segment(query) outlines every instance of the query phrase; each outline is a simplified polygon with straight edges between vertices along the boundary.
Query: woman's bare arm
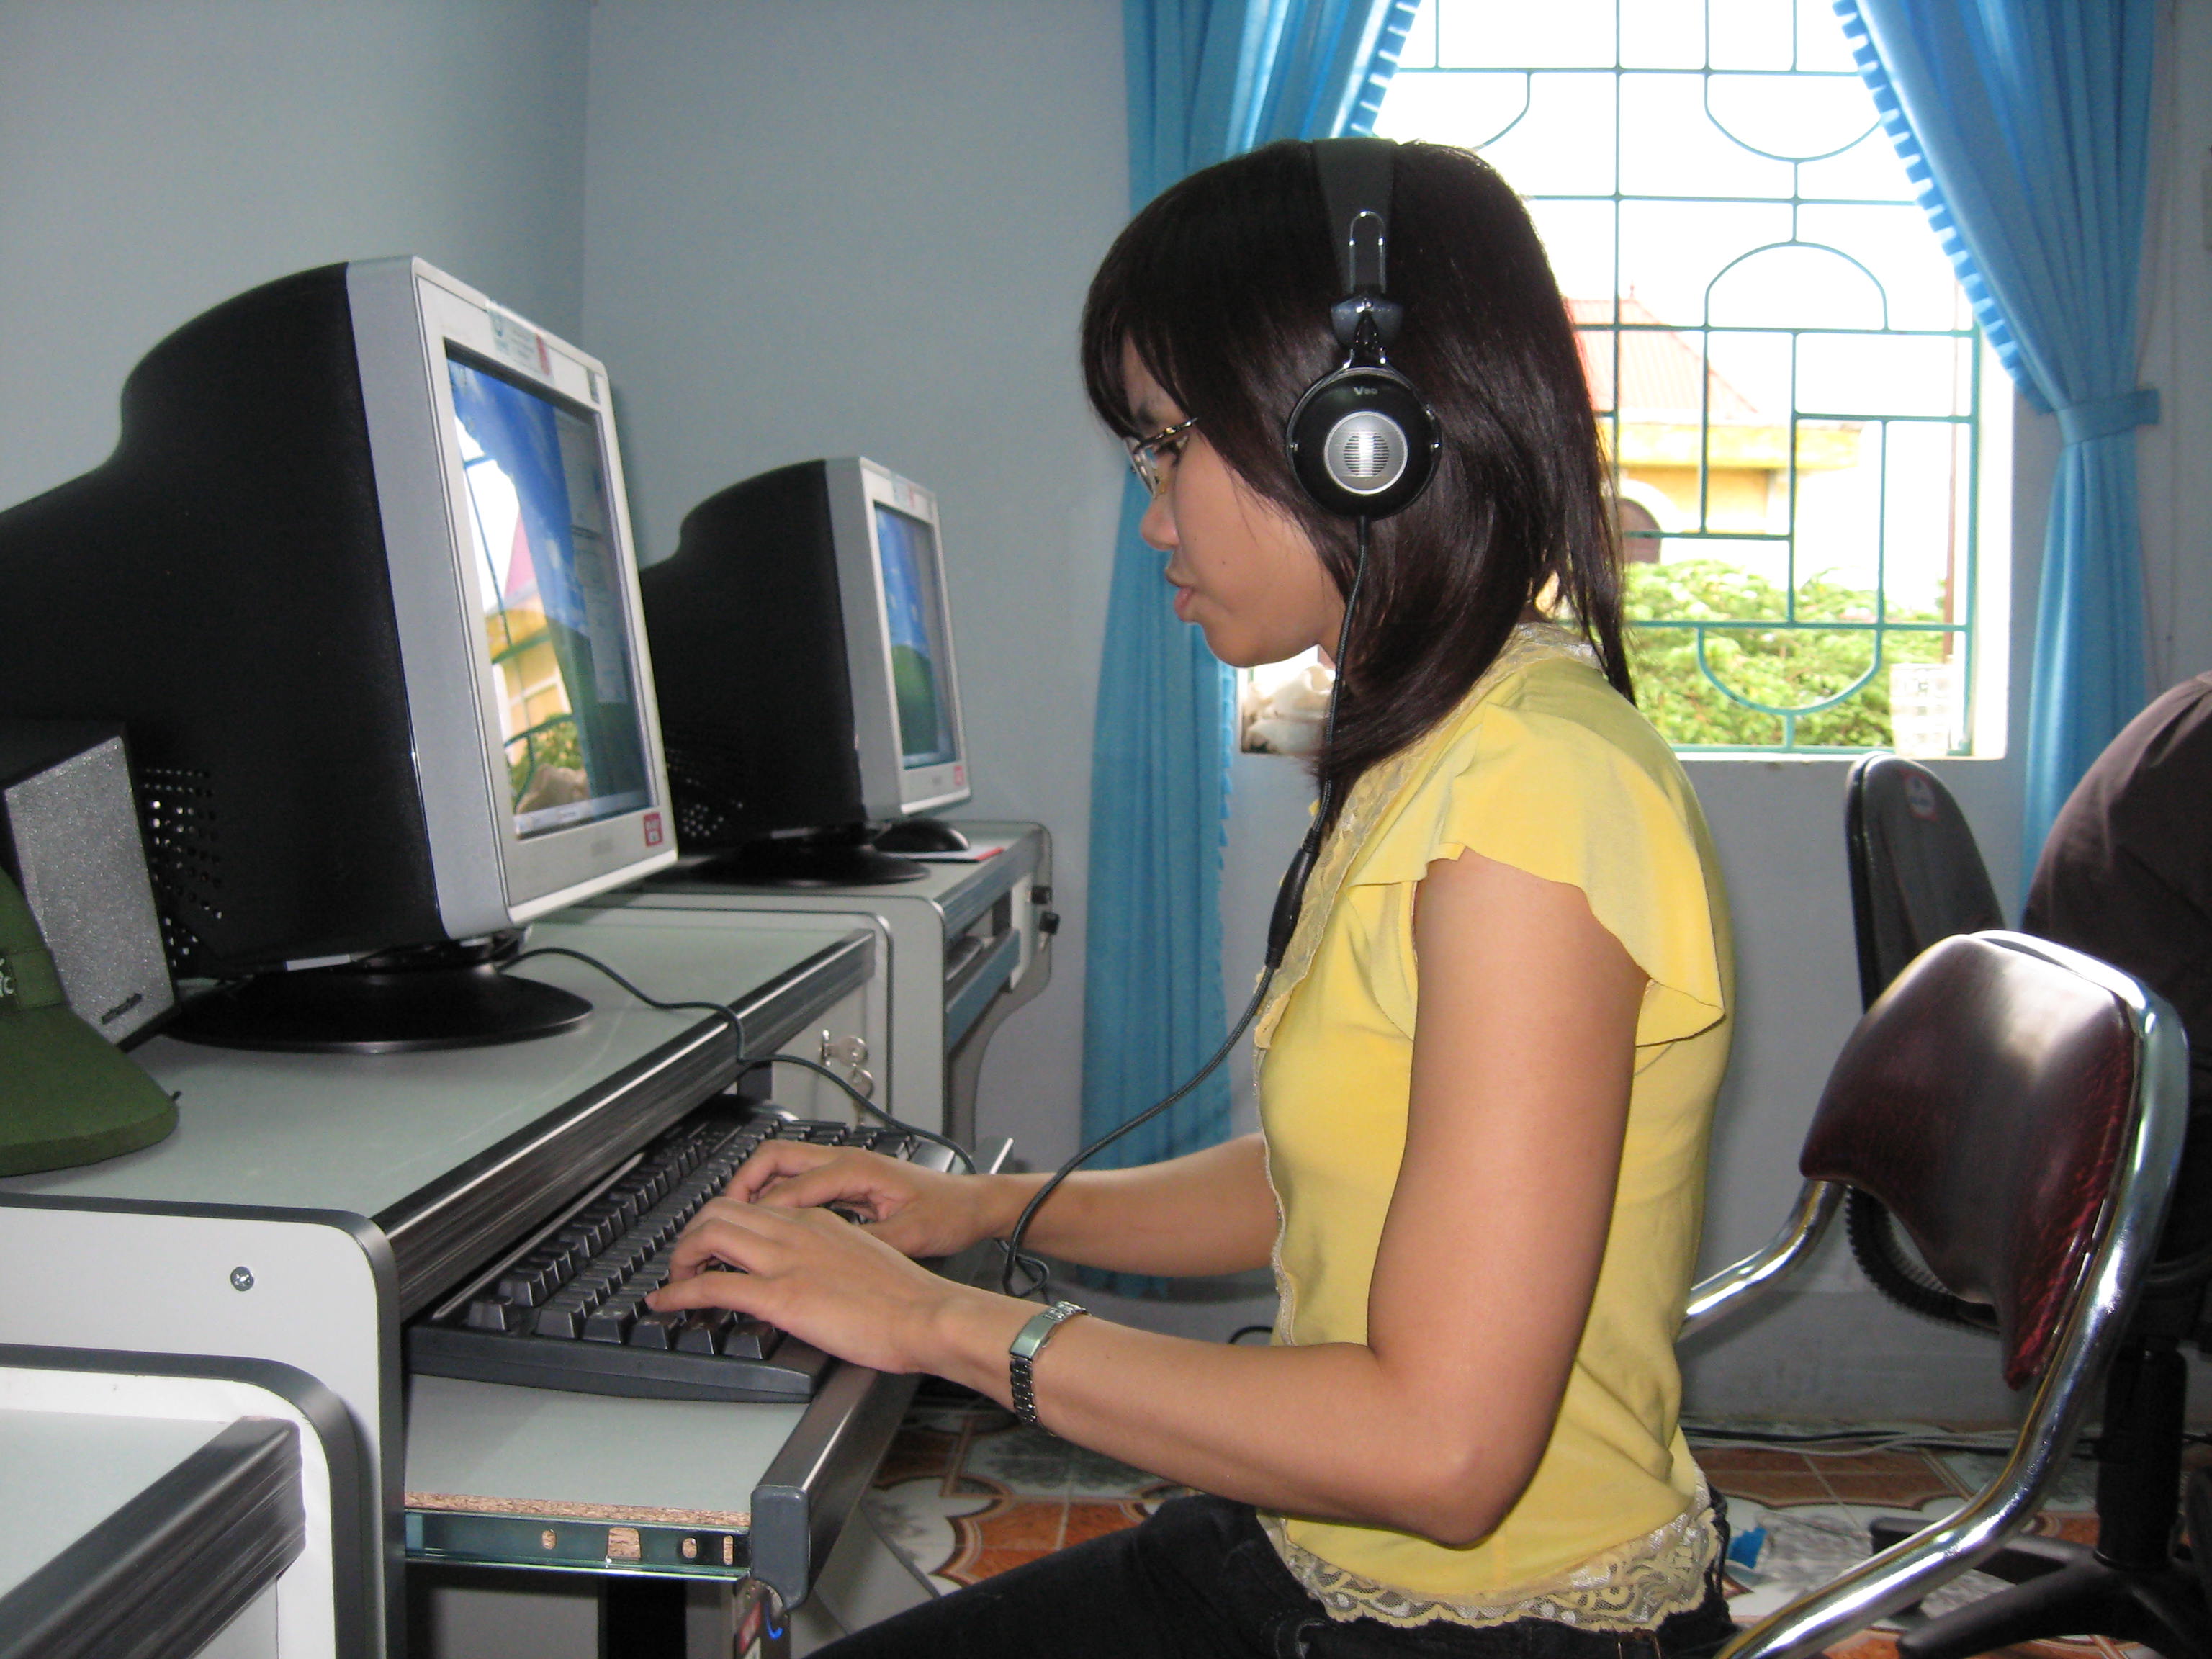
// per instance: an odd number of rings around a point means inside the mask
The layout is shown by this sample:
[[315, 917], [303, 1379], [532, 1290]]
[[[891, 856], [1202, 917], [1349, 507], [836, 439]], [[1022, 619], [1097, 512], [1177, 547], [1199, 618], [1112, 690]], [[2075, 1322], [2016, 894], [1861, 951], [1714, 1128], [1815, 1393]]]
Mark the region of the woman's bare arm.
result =
[[[1084, 1319], [1063, 1326], [1035, 1364], [1041, 1419], [1064, 1437], [1192, 1486], [1291, 1512], [1390, 1526], [1451, 1543], [1472, 1542], [1497, 1525], [1525, 1486], [1548, 1438], [1597, 1277], [1619, 1167], [1644, 976], [1577, 890], [1470, 854], [1431, 866], [1416, 920], [1421, 984], [1408, 1144], [1371, 1287], [1367, 1342], [1263, 1350], [1188, 1341]], [[654, 1299], [663, 1307], [720, 1304], [760, 1315], [835, 1352], [887, 1369], [932, 1370], [1006, 1400], [1006, 1346], [1035, 1306], [934, 1280], [858, 1229], [815, 1212], [721, 1205], [688, 1235], [676, 1263], [686, 1273], [717, 1256], [750, 1272], [681, 1278]]]
[[[1039, 1209], [1025, 1243], [1057, 1258], [1109, 1270], [1176, 1276], [1224, 1273], [1266, 1266], [1270, 1258], [1279, 1217], [1260, 1138], [1255, 1134], [1170, 1161], [1125, 1170], [1078, 1172]], [[877, 1237], [909, 1256], [951, 1255], [984, 1237], [1006, 1237], [1048, 1177], [1042, 1174], [945, 1176], [873, 1155], [772, 1139], [740, 1170], [728, 1189], [731, 1199], [779, 1209], [800, 1209], [835, 1203], [869, 1216]]]
[[[1224, 1273], [1265, 1267], [1270, 1260], [1279, 1222], [1276, 1201], [1267, 1176], [1262, 1140], [1255, 1133], [1167, 1162], [1125, 1170], [1079, 1172], [1068, 1178], [1038, 1212], [1027, 1237], [1030, 1245], [1054, 1257], [1111, 1270], [1172, 1276]], [[1004, 1236], [1045, 1176], [1007, 1177], [1003, 1201], [1010, 1213], [994, 1236]]]

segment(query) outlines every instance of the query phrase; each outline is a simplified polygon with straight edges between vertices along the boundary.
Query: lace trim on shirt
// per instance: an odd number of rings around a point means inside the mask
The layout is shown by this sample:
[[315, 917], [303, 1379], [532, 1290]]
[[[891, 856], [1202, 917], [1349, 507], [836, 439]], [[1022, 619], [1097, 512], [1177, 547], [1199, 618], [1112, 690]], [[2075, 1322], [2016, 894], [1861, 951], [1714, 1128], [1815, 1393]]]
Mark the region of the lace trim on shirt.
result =
[[1696, 1609], [1705, 1599], [1707, 1577], [1721, 1551], [1710, 1495], [1703, 1485], [1687, 1510], [1650, 1533], [1612, 1547], [1555, 1578], [1497, 1593], [1496, 1598], [1471, 1603], [1437, 1599], [1370, 1581], [1318, 1557], [1290, 1539], [1282, 1517], [1262, 1514], [1259, 1520], [1285, 1565], [1334, 1620], [1371, 1619], [1393, 1626], [1412, 1627], [1440, 1622], [1471, 1626], [1493, 1626], [1533, 1617], [1608, 1634], [1650, 1631], [1669, 1614]]

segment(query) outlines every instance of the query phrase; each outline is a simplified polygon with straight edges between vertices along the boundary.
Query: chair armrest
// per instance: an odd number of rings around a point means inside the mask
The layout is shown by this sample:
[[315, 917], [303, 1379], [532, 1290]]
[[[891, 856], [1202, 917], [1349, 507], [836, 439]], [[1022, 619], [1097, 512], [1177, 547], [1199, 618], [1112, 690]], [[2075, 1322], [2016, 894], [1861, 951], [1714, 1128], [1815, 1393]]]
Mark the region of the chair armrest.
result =
[[1750, 1302], [1755, 1293], [1767, 1289], [1793, 1271], [1805, 1260], [1826, 1229], [1840, 1205], [1844, 1188], [1838, 1183], [1808, 1181], [1802, 1185], [1793, 1211], [1781, 1230], [1761, 1249], [1692, 1286], [1679, 1339], [1692, 1335]]

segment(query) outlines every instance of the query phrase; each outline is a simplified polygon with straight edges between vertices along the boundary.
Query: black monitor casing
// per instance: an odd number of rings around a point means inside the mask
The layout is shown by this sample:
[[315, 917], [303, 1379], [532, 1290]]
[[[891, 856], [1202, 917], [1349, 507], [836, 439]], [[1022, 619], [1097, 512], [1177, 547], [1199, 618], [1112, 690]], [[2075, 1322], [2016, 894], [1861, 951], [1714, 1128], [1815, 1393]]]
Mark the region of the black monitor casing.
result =
[[[228, 975], [489, 933], [672, 860], [644, 641], [629, 605], [656, 810], [577, 826], [521, 848], [502, 799], [494, 709], [454, 492], [460, 472], [439, 388], [443, 330], [528, 331], [551, 387], [557, 349], [571, 401], [584, 386], [604, 410], [604, 371], [417, 259], [328, 266], [278, 280], [216, 307], [155, 345], [125, 383], [118, 447], [96, 470], [0, 514], [0, 714], [115, 721], [126, 727], [171, 963], [179, 974]], [[622, 486], [610, 421], [600, 422], [616, 501]]]
[[[686, 514], [675, 553], [641, 573], [679, 840], [687, 850], [735, 848], [773, 836], [876, 825], [965, 801], [970, 793], [948, 629], [944, 668], [956, 752], [940, 764], [909, 768], [901, 755], [872, 514], [878, 502], [938, 530], [936, 503], [927, 492], [870, 461], [850, 458], [790, 465], [726, 488]], [[944, 605], [941, 544], [936, 600]]]

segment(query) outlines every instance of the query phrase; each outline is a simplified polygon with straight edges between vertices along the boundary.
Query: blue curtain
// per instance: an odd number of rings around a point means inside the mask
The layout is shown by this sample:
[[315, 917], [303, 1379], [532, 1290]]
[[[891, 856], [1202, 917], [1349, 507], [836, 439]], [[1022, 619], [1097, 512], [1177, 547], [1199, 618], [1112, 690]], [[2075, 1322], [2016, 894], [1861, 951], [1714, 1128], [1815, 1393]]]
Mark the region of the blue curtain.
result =
[[2064, 447], [2051, 501], [2031, 686], [2023, 845], [2024, 867], [2031, 870], [2052, 820], [2083, 771], [2146, 700], [2142, 596], [2133, 428], [2159, 419], [2156, 392], [2136, 388], [2136, 301], [2146, 194], [2148, 133], [2155, 23], [2154, 0], [1834, 0], [1863, 75], [1995, 351], [2032, 404], [2057, 414]]
[[[1096, 718], [1091, 825], [1083, 1118], [1085, 1143], [1155, 1102], [1194, 1072], [1225, 1036], [1218, 896], [1234, 716], [1231, 674], [1208, 653], [1200, 631], [1173, 617], [1160, 575], [1162, 560], [1136, 534], [1146, 498], [1133, 478], [1126, 495], [1115, 553]], [[1276, 139], [1370, 132], [1415, 9], [1415, 0], [1125, 0], [1133, 210], [1190, 172]], [[1103, 1156], [1101, 1162], [1123, 1166], [1171, 1157], [1224, 1139], [1231, 1115], [1228, 1082], [1222, 1074]]]

